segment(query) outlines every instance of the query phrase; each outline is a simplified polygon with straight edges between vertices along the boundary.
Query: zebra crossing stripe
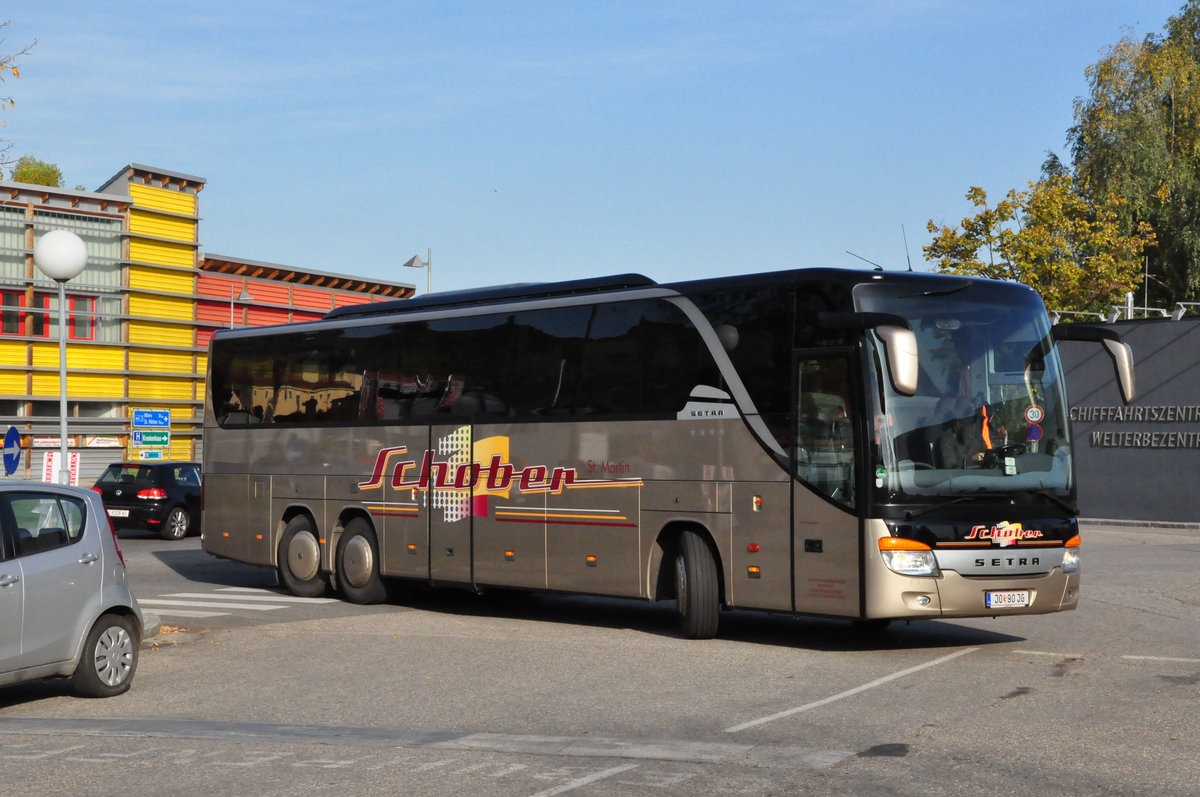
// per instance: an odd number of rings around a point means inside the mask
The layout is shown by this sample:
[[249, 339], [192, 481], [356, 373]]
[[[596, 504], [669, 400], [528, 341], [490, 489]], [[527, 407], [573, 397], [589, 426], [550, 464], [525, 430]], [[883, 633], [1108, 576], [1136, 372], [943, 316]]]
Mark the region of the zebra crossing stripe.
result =
[[225, 609], [241, 609], [251, 611], [271, 611], [286, 608], [285, 606], [248, 603], [239, 603], [198, 600], [173, 600], [157, 598], [153, 599], [139, 599], [140, 605], [153, 607], [161, 614], [170, 611], [159, 607], [218, 608]]
[[219, 594], [207, 593], [196, 593], [186, 592], [184, 593], [174, 593], [158, 596], [164, 598], [194, 598], [212, 600], [229, 598], [244, 601], [258, 601], [272, 603], [326, 603], [335, 602], [335, 599], [321, 598], [305, 598], [279, 595], [272, 593], [254, 594], [240, 593], [228, 596]]
[[[336, 598], [305, 598], [283, 595], [265, 589], [238, 587], [217, 588], [214, 592], [180, 592], [161, 595], [150, 598], [139, 598], [140, 604], [159, 615], [199, 619], [230, 615], [233, 610], [255, 611], [262, 612], [283, 609], [296, 604], [309, 604], [336, 603]], [[230, 611], [203, 611], [207, 609], [222, 609]]]

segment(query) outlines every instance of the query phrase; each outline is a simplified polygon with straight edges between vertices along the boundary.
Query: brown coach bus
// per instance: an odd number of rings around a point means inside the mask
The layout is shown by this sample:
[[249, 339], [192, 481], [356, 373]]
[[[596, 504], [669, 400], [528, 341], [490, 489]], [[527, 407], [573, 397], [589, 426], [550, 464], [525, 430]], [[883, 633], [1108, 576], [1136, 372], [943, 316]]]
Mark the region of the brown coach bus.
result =
[[1132, 354], [1109, 329], [1052, 325], [1037, 293], [1019, 284], [932, 274], [806, 269], [660, 285], [640, 275], [497, 287], [337, 309], [317, 322], [218, 331], [211, 342], [204, 420], [203, 548], [216, 556], [276, 568], [282, 584], [298, 596], [318, 596], [332, 588], [354, 603], [381, 602], [388, 579], [482, 590], [493, 587], [676, 601], [684, 637], [713, 637], [722, 608], [755, 609], [867, 621], [1044, 613], [1076, 608], [1080, 553], [1067, 405], [1057, 346], [1064, 339], [1098, 341], [1113, 358], [1126, 402], [1133, 396]]

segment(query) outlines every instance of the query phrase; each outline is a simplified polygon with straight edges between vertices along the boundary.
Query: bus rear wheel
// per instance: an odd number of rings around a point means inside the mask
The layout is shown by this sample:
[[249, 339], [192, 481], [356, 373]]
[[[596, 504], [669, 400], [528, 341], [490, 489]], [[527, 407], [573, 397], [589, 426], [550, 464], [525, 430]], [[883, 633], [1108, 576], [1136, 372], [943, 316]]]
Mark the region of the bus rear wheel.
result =
[[680, 536], [675, 562], [675, 585], [682, 636], [691, 639], [708, 639], [716, 636], [719, 616], [719, 595], [717, 569], [711, 551], [701, 536], [693, 531], [684, 531]]
[[289, 521], [280, 540], [277, 551], [279, 581], [293, 594], [300, 597], [322, 597], [327, 593], [328, 585], [325, 576], [319, 571], [320, 553], [320, 543], [308, 517], [301, 515]]
[[369, 523], [360, 517], [348, 522], [338, 544], [337, 553], [337, 574], [338, 584], [344, 597], [349, 601], [360, 604], [373, 604], [386, 600], [387, 592], [379, 574], [378, 547], [374, 532]]

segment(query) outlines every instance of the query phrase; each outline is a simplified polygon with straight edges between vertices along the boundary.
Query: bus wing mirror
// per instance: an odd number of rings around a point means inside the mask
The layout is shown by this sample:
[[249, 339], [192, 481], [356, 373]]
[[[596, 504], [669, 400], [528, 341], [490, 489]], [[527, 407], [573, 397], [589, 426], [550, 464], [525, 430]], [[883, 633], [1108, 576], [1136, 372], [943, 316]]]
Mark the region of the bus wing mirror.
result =
[[900, 316], [884, 313], [821, 313], [818, 317], [819, 323], [826, 328], [839, 329], [873, 329], [884, 343], [886, 363], [892, 385], [896, 392], [908, 396], [915, 395], [918, 385], [919, 361], [916, 337], [908, 321]]
[[908, 396], [915, 395], [918, 384], [919, 363], [916, 336], [911, 329], [889, 325], [876, 327], [875, 332], [884, 342], [888, 368], [893, 387], [898, 393]]
[[1057, 324], [1052, 327], [1052, 335], [1056, 341], [1084, 341], [1101, 343], [1112, 359], [1124, 403], [1130, 404], [1136, 396], [1136, 382], [1132, 349], [1116, 331], [1104, 327], [1081, 324]]

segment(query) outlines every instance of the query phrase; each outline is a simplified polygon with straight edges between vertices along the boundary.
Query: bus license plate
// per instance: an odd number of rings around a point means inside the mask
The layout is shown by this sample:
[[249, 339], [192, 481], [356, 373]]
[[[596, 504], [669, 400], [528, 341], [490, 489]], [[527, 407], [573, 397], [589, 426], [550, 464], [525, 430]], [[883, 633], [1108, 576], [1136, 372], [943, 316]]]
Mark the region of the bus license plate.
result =
[[988, 591], [986, 594], [986, 604], [988, 608], [1023, 607], [1029, 606], [1030, 600], [1030, 592], [1027, 590], [1008, 590], [1004, 591]]
[[111, 517], [117, 517], [124, 518], [129, 516], [129, 510], [123, 509], [107, 509], [107, 514]]

